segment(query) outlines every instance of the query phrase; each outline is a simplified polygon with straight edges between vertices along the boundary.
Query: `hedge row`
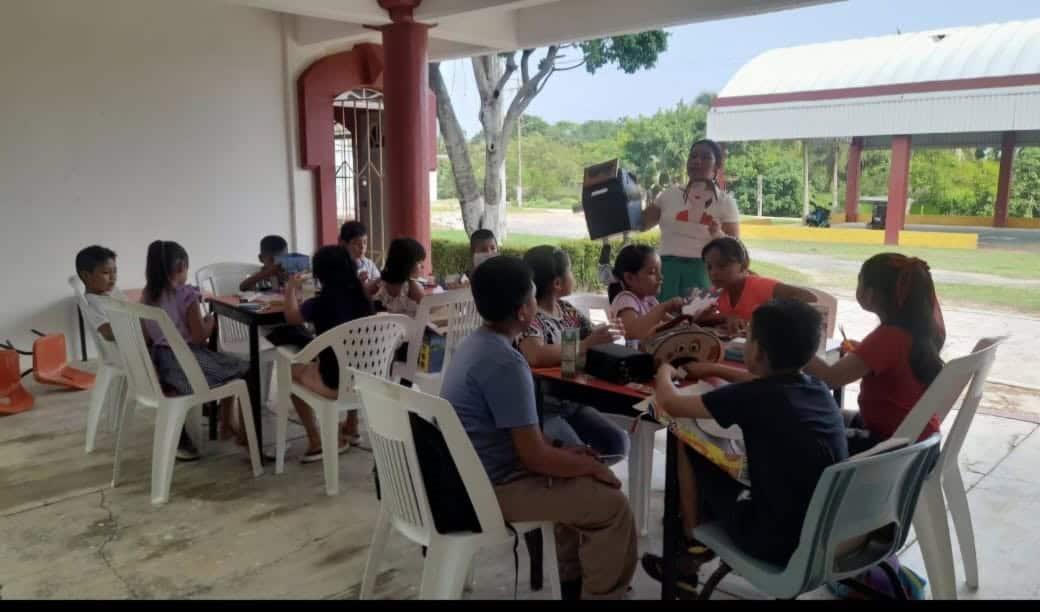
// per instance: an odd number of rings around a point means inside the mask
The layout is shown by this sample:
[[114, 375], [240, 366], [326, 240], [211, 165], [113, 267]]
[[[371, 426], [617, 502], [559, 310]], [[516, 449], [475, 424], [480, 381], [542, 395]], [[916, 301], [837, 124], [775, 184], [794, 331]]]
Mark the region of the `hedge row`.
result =
[[[599, 282], [598, 272], [599, 260], [602, 243], [598, 241], [586, 240], [569, 240], [559, 243], [559, 247], [569, 255], [575, 279], [579, 289], [588, 291], [601, 290], [605, 287]], [[471, 260], [468, 243], [445, 240], [432, 240], [432, 263], [435, 277], [441, 279], [447, 275], [463, 273], [470, 268]], [[647, 233], [637, 237], [635, 242], [652, 245], [656, 249], [659, 245], [659, 235], [655, 233]], [[522, 257], [525, 250], [503, 246], [500, 251], [504, 254]], [[621, 239], [611, 241], [613, 258], [621, 248]]]

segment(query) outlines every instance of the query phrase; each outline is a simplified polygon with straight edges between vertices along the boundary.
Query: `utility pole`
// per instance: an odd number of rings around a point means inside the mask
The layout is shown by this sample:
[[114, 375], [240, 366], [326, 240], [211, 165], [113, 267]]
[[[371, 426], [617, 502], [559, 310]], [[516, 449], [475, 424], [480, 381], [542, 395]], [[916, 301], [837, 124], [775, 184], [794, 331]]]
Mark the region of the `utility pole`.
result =
[[762, 218], [763, 214], [763, 177], [760, 173], [757, 177], [756, 199], [757, 207], [757, 216]]
[[802, 141], [803, 159], [803, 218], [809, 215], [810, 201], [810, 190], [809, 167], [809, 143], [806, 139]]

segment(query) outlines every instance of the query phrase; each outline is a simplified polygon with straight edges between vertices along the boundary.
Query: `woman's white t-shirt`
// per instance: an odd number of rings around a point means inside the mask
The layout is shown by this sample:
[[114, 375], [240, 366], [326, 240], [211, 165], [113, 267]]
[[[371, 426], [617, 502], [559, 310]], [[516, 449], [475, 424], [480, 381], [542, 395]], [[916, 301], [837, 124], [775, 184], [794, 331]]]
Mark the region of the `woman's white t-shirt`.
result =
[[655, 204], [660, 210], [661, 241], [660, 254], [699, 259], [703, 248], [712, 239], [709, 228], [710, 217], [721, 223], [739, 223], [739, 212], [735, 201], [730, 194], [720, 191], [718, 201], [705, 206], [705, 200], [692, 194], [684, 201], [683, 188], [674, 187], [666, 190], [657, 197]]

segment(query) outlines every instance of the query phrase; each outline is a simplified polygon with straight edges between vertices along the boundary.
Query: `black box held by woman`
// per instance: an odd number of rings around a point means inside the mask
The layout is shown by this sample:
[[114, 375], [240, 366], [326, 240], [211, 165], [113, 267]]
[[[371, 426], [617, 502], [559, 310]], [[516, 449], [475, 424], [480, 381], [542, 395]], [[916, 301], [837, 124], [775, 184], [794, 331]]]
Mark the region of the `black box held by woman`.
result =
[[582, 206], [590, 238], [594, 240], [631, 231], [641, 230], [642, 194], [634, 175], [619, 168], [618, 159], [585, 168], [582, 192]]

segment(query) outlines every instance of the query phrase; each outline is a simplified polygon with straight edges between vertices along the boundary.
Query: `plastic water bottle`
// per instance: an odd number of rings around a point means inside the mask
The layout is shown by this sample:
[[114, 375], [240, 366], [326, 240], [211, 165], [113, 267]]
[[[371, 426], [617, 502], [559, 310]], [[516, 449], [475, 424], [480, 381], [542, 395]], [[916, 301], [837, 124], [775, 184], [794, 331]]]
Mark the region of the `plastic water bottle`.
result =
[[569, 378], [575, 376], [577, 372], [578, 346], [579, 340], [579, 329], [574, 327], [567, 327], [562, 330], [561, 345], [561, 374], [565, 377]]

